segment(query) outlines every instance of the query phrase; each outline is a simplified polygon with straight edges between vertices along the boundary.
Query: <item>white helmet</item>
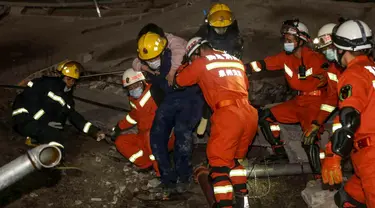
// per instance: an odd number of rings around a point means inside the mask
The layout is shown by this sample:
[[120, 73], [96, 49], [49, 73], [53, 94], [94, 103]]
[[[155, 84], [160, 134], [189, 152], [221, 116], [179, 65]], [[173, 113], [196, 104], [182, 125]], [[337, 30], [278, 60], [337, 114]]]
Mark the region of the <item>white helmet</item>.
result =
[[202, 45], [206, 43], [208, 43], [209, 42], [201, 37], [193, 37], [193, 38], [189, 40], [186, 46], [186, 52], [187, 58], [189, 58], [190, 60], [190, 58], [197, 49]]
[[281, 32], [282, 35], [287, 34], [289, 34], [294, 35], [303, 40], [307, 42], [310, 40], [310, 37], [308, 29], [306, 25], [298, 20], [299, 19], [295, 19], [293, 20], [288, 20], [284, 21], [282, 25]]
[[337, 25], [333, 23], [329, 23], [321, 27], [316, 38], [313, 41], [313, 42], [317, 49], [320, 49], [325, 47], [331, 44], [332, 44], [332, 37], [331, 37], [333, 29], [333, 28]]
[[336, 47], [343, 50], [350, 51], [357, 51], [361, 50], [372, 49], [373, 45], [372, 35], [372, 31], [367, 24], [362, 21], [358, 20], [349, 20], [335, 27], [333, 33], [333, 42]]
[[142, 72], [137, 72], [132, 68], [130, 68], [124, 71], [126, 72], [123, 73], [122, 82], [124, 87], [126, 87], [135, 83], [139, 81], [141, 81], [145, 80], [145, 78]]

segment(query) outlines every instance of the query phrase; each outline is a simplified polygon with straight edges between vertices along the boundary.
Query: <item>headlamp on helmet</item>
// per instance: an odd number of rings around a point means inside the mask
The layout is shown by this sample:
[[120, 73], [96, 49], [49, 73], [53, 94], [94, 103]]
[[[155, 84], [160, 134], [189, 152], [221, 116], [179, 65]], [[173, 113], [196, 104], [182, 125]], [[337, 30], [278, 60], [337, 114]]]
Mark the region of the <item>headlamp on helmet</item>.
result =
[[297, 19], [292, 19], [294, 20], [287, 20], [282, 23], [282, 26], [280, 30], [281, 35], [290, 34], [295, 36], [307, 42], [311, 39], [310, 38], [307, 27], [301, 22]]

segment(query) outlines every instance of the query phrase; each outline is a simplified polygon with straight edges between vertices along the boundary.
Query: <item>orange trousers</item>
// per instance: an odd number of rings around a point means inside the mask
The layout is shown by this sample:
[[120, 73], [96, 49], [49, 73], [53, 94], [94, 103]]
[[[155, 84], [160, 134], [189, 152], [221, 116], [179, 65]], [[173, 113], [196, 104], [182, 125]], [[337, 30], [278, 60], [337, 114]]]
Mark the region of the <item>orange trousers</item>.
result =
[[207, 155], [210, 167], [210, 174], [212, 181], [216, 202], [219, 207], [232, 207], [233, 192], [238, 193], [247, 193], [246, 185], [247, 179], [246, 172], [243, 166], [238, 163], [236, 159], [241, 159], [245, 157], [247, 153], [249, 145], [251, 144], [257, 131], [258, 117], [257, 112], [250, 104], [239, 104], [228, 106], [215, 110], [211, 118], [211, 135], [207, 147]]
[[[312, 121], [316, 119], [320, 111], [320, 107], [323, 101], [320, 97], [312, 96], [298, 96], [298, 97], [280, 104], [275, 106], [270, 109], [274, 117], [276, 118], [277, 122], [283, 123], [287, 124], [300, 123], [303, 132], [309, 129], [312, 123]], [[276, 137], [279, 133], [279, 128], [274, 128], [276, 131], [272, 131]], [[279, 126], [271, 123], [271, 131], [273, 126]]]
[[[351, 157], [354, 168], [355, 173], [347, 182], [344, 187], [345, 192], [351, 196], [352, 198], [361, 203], [366, 204], [368, 208], [375, 208], [375, 145], [366, 147], [356, 152], [352, 153]], [[375, 136], [371, 136], [371, 142], [375, 142]]]
[[[115, 143], [117, 149], [122, 155], [128, 159], [137, 166], [142, 169], [145, 169], [153, 166], [157, 176], [160, 177], [160, 172], [156, 161], [152, 153], [150, 143], [150, 138], [149, 131], [145, 132], [141, 132], [137, 134], [124, 134], [117, 137]], [[171, 151], [173, 150], [175, 138], [174, 134], [172, 134], [169, 140], [168, 145], [168, 150]]]

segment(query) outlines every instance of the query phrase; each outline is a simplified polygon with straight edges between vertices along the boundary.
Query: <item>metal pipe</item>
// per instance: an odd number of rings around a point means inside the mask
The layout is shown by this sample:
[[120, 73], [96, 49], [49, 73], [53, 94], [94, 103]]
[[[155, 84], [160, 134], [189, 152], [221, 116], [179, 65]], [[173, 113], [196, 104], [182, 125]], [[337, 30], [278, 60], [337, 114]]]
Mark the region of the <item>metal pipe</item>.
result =
[[213, 189], [209, 181], [209, 170], [205, 167], [203, 166], [199, 166], [201, 167], [196, 168], [194, 172], [194, 178], [199, 184], [203, 193], [205, 196], [207, 201], [210, 208], [213, 208], [215, 203]]
[[[307, 174], [312, 173], [311, 167], [310, 167], [309, 163], [303, 163], [299, 164], [294, 164], [251, 164], [246, 170], [248, 178], [269, 177], [275, 176], [290, 175]], [[214, 207], [215, 200], [212, 186], [209, 181], [209, 171], [205, 166], [201, 166], [196, 168], [194, 172], [194, 179], [198, 182], [210, 208]]]
[[17, 158], [9, 163], [5, 165], [0, 168], [0, 191], [8, 187], [34, 171], [39, 170], [43, 168], [52, 168], [59, 164], [62, 158], [62, 154], [59, 148], [55, 146], [51, 145], [40, 145], [30, 150], [25, 154]]
[[309, 163], [296, 163], [278, 164], [273, 163], [269, 164], [253, 164], [249, 166], [246, 170], [247, 174], [249, 178], [275, 176], [287, 176], [294, 175], [307, 174], [311, 174], [312, 172], [311, 168]]
[[120, 70], [122, 71], [117, 71], [107, 72], [96, 74], [86, 75], [80, 76], [80, 79], [84, 78], [95, 77], [107, 75], [123, 74], [124, 72], [124, 70]]

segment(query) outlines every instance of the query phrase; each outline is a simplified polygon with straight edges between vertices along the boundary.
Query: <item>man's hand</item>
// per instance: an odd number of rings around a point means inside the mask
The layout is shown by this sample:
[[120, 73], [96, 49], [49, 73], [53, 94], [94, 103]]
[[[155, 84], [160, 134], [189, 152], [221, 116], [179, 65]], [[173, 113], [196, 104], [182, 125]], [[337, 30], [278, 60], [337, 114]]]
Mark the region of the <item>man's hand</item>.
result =
[[104, 137], [106, 137], [104, 132], [103, 131], [99, 131], [96, 136], [96, 139], [98, 142], [104, 139], [106, 138]]
[[143, 64], [141, 66], [141, 70], [145, 71], [149, 71], [150, 70], [148, 66]]
[[323, 159], [322, 166], [322, 175], [323, 183], [326, 184], [333, 185], [342, 183], [343, 179], [342, 178], [341, 161], [341, 157], [333, 153], [332, 150], [331, 142], [329, 142], [326, 146], [325, 154], [325, 158]]
[[155, 75], [159, 75], [161, 73], [158, 71], [154, 71], [150, 69], [147, 65], [142, 64], [141, 69], [143, 71], [145, 71], [151, 74]]
[[173, 84], [174, 79], [176, 72], [176, 70], [170, 70], [167, 76], [166, 77], [166, 78], [168, 82], [168, 86], [172, 86]]
[[310, 128], [304, 132], [303, 136], [302, 141], [304, 145], [310, 145], [314, 144], [316, 137], [319, 131], [320, 126], [315, 124], [311, 124]]
[[319, 79], [320, 82], [317, 87], [319, 88], [325, 86], [327, 82], [327, 77], [322, 74], [315, 74], [311, 76], [315, 77], [313, 78]]

